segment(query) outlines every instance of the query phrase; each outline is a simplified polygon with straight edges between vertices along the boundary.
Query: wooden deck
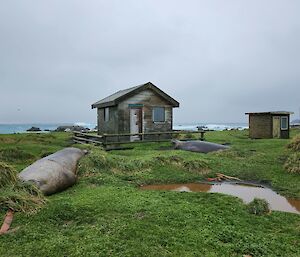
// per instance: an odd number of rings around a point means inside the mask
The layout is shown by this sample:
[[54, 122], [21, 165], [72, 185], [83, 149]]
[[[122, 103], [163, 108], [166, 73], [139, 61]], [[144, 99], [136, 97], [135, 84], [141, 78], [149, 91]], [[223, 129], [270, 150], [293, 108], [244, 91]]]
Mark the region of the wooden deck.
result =
[[[109, 134], [97, 135], [88, 133], [78, 132], [74, 132], [73, 140], [75, 143], [100, 145], [106, 149], [108, 145], [116, 145], [129, 144], [140, 143], [163, 142], [167, 142], [171, 140], [174, 136], [183, 135], [186, 139], [193, 140], [198, 140], [205, 141], [204, 136], [207, 131], [171, 131], [169, 132], [157, 132], [139, 133]], [[133, 141], [127, 140], [121, 140], [122, 137], [131, 137], [133, 136], [138, 136], [138, 140]], [[145, 139], [148, 135], [156, 138], [151, 140]], [[199, 138], [193, 138], [192, 135], [199, 135]], [[165, 136], [169, 136], [171, 138], [166, 139]]]

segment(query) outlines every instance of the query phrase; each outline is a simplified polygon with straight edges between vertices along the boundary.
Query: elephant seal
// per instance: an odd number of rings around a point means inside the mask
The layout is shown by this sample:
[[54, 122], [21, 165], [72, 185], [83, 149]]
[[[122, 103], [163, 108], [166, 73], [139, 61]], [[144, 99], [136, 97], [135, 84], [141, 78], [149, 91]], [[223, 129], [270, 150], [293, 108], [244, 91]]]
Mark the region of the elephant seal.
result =
[[77, 148], [70, 147], [59, 151], [43, 158], [35, 162], [31, 165], [26, 168], [18, 174], [18, 176], [22, 182], [32, 182], [46, 195], [50, 195], [63, 190], [75, 184], [76, 180], [76, 175], [77, 165], [80, 158], [88, 152], [84, 151]]
[[224, 150], [229, 149], [230, 147], [223, 145], [209, 142], [201, 141], [186, 141], [172, 140], [172, 142], [174, 145], [174, 149], [178, 149], [195, 152], [207, 153], [215, 151]]

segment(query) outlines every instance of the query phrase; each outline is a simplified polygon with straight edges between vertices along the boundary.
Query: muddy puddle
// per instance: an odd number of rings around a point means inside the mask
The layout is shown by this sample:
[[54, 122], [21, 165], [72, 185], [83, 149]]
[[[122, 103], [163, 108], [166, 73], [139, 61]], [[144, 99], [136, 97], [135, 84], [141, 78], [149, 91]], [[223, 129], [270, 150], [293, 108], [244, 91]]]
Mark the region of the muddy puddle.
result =
[[142, 186], [141, 189], [146, 190], [160, 190], [167, 191], [190, 192], [200, 192], [217, 193], [221, 193], [238, 197], [242, 199], [246, 203], [251, 202], [254, 198], [258, 198], [265, 199], [269, 204], [271, 209], [281, 211], [300, 214], [300, 200], [286, 198], [278, 194], [269, 188], [256, 185], [248, 184], [226, 183], [209, 184], [203, 183], [188, 183], [186, 184], [179, 184], [157, 185], [150, 185]]

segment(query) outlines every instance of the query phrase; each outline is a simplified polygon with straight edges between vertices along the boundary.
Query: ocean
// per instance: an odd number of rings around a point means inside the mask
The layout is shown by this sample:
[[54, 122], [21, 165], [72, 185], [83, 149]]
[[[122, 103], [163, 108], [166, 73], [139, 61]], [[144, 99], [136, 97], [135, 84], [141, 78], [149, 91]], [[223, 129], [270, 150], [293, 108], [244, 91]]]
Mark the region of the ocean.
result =
[[[38, 124], [39, 123], [31, 124], [0, 124], [0, 134], [26, 133], [26, 130], [32, 127], [37, 127], [41, 129], [42, 131], [47, 130], [54, 130], [59, 126], [64, 126], [77, 125], [85, 127], [90, 129], [94, 129], [96, 125], [95, 123], [84, 123], [79, 122], [75, 123], [68, 123]], [[173, 125], [173, 129], [176, 130], [182, 130], [197, 131], [197, 126], [202, 126], [206, 129], [211, 130], [217, 130], [219, 131], [229, 129], [227, 130], [234, 129], [243, 129], [248, 128], [248, 124], [246, 123], [178, 123]]]

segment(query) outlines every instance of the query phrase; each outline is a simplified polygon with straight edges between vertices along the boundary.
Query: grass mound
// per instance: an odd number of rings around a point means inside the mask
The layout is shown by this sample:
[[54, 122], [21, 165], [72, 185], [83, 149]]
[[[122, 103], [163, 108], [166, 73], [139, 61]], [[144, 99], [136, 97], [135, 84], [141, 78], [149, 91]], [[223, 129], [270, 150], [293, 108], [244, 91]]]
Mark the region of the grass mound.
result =
[[296, 173], [300, 174], [300, 134], [294, 136], [291, 141], [287, 146], [287, 148], [291, 149], [293, 152], [289, 154], [284, 164], [284, 169], [290, 173]]
[[248, 211], [252, 214], [259, 215], [263, 215], [269, 213], [270, 211], [268, 202], [265, 200], [264, 199], [254, 198], [254, 200], [249, 203], [247, 207], [248, 207]]
[[300, 134], [296, 135], [296, 136], [292, 138], [291, 142], [287, 145], [288, 148], [294, 151], [300, 151]]
[[16, 211], [24, 212], [29, 213], [36, 212], [41, 206], [41, 205], [45, 203], [45, 199], [40, 190], [36, 186], [32, 184], [24, 183], [18, 180], [16, 171], [8, 165], [0, 161], [0, 209], [5, 211], [9, 209]]
[[20, 162], [33, 159], [34, 157], [35, 156], [17, 147], [12, 147], [14, 148], [9, 148], [1, 149], [0, 152], [0, 161], [11, 162]]
[[190, 160], [186, 160], [179, 155], [172, 155], [166, 156], [160, 155], [152, 156], [148, 158], [132, 158], [124, 156], [112, 155], [108, 154], [102, 150], [93, 150], [80, 162], [79, 173], [83, 174], [87, 172], [90, 173], [96, 173], [100, 171], [110, 171], [114, 173], [118, 173], [123, 172], [128, 173], [141, 171], [142, 172], [153, 169], [156, 167], [163, 167], [167, 166], [176, 167], [181, 169], [185, 171], [197, 172], [209, 169], [209, 165], [206, 161], [202, 159]]

